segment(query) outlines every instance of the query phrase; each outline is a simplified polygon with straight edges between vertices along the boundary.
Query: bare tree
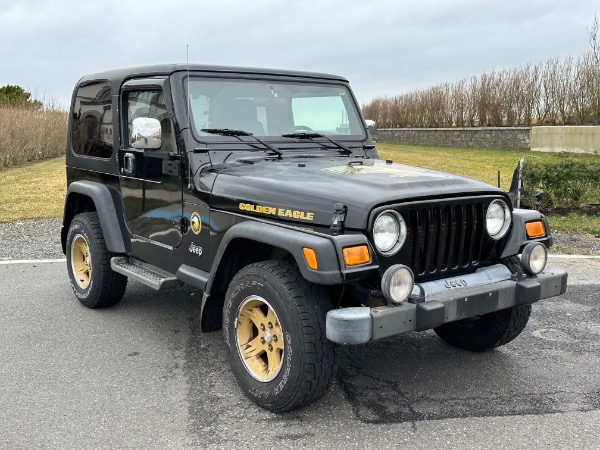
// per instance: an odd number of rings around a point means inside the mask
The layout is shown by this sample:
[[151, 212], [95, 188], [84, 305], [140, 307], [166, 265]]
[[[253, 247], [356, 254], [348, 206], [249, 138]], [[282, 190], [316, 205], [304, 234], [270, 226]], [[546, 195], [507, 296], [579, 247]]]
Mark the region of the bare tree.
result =
[[375, 120], [380, 127], [422, 127], [509, 126], [527, 125], [600, 123], [600, 23], [596, 14], [591, 26], [587, 30], [590, 49], [578, 58], [560, 59], [556, 57], [534, 64], [530, 64], [509, 70], [493, 71], [451, 83], [446, 83], [391, 97], [377, 98], [362, 106], [365, 117]]

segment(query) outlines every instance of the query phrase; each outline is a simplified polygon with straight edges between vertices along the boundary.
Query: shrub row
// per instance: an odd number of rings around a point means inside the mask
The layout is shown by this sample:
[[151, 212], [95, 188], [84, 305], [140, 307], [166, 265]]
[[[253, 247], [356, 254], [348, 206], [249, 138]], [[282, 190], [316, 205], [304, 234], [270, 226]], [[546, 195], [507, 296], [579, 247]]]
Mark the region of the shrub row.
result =
[[65, 153], [67, 130], [67, 112], [48, 108], [36, 108], [20, 106], [2, 106], [0, 110], [0, 169], [28, 162], [61, 155]]
[[600, 160], [594, 157], [583, 159], [570, 156], [564, 156], [548, 161], [541, 161], [533, 159], [525, 159], [522, 172], [523, 185], [522, 194], [522, 203], [540, 209], [546, 209], [556, 207], [572, 207], [587, 203], [598, 202], [600, 190]]
[[390, 97], [376, 98], [362, 107], [365, 118], [375, 121], [380, 128], [407, 127], [524, 126], [548, 124], [600, 124], [600, 20], [595, 14], [591, 27], [587, 29], [590, 49], [577, 58], [569, 57], [564, 59], [554, 58], [508, 70], [494, 71], [464, 79]]
[[586, 53], [578, 58], [552, 59], [536, 64], [529, 64], [514, 69], [495, 71], [464, 79], [390, 97], [376, 98], [362, 106], [364, 116], [375, 121], [379, 128], [410, 127], [438, 127], [525, 126], [549, 124], [600, 124], [600, 61], [593, 53]]

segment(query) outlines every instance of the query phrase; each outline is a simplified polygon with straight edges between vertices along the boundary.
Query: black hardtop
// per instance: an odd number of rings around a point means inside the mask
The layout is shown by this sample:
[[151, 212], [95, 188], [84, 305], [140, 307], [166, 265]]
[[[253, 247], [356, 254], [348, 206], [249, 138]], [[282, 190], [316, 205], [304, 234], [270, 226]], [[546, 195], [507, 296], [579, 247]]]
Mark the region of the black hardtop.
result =
[[200, 72], [212, 74], [236, 74], [266, 76], [275, 76], [329, 80], [348, 82], [345, 78], [336, 75], [321, 73], [262, 68], [210, 65], [177, 63], [172, 64], [164, 64], [140, 66], [116, 69], [99, 72], [85, 75], [79, 80], [78, 84], [99, 80], [109, 80], [114, 83], [121, 84], [124, 80], [132, 78], [146, 77], [167, 76], [176, 72], [184, 72], [188, 71], [196, 73]]

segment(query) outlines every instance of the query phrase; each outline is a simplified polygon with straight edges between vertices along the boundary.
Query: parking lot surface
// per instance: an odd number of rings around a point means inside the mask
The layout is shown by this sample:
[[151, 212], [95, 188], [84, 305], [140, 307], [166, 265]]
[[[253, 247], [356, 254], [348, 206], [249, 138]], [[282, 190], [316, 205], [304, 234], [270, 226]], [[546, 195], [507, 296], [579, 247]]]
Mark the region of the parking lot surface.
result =
[[411, 333], [361, 346], [338, 348], [338, 378], [322, 400], [300, 411], [278, 415], [257, 408], [239, 390], [229, 368], [220, 332], [202, 334], [198, 322], [201, 295], [188, 287], [159, 293], [131, 281], [122, 303], [112, 308], [94, 311], [81, 307], [70, 290], [64, 262], [44, 263], [0, 264], [0, 448], [20, 449], [155, 448], [363, 448], [598, 448], [600, 441], [600, 259], [552, 259], [550, 265], [569, 270], [569, 289], [564, 296], [536, 303], [528, 326], [518, 339], [499, 349], [484, 353], [471, 353], [447, 346], [433, 332]]

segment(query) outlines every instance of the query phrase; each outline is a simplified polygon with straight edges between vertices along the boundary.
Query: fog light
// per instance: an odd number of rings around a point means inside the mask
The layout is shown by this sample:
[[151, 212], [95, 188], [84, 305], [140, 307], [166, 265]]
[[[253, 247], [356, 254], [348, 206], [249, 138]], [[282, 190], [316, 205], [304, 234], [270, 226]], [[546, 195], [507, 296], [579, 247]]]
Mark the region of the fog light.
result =
[[412, 291], [414, 283], [414, 277], [411, 269], [403, 265], [394, 265], [387, 269], [382, 278], [381, 285], [383, 293], [387, 300], [393, 303], [398, 304], [404, 301], [408, 298]]
[[541, 243], [537, 242], [528, 244], [524, 249], [521, 256], [521, 263], [528, 274], [533, 275], [541, 273], [544, 269], [546, 265], [548, 256], [546, 247]]

